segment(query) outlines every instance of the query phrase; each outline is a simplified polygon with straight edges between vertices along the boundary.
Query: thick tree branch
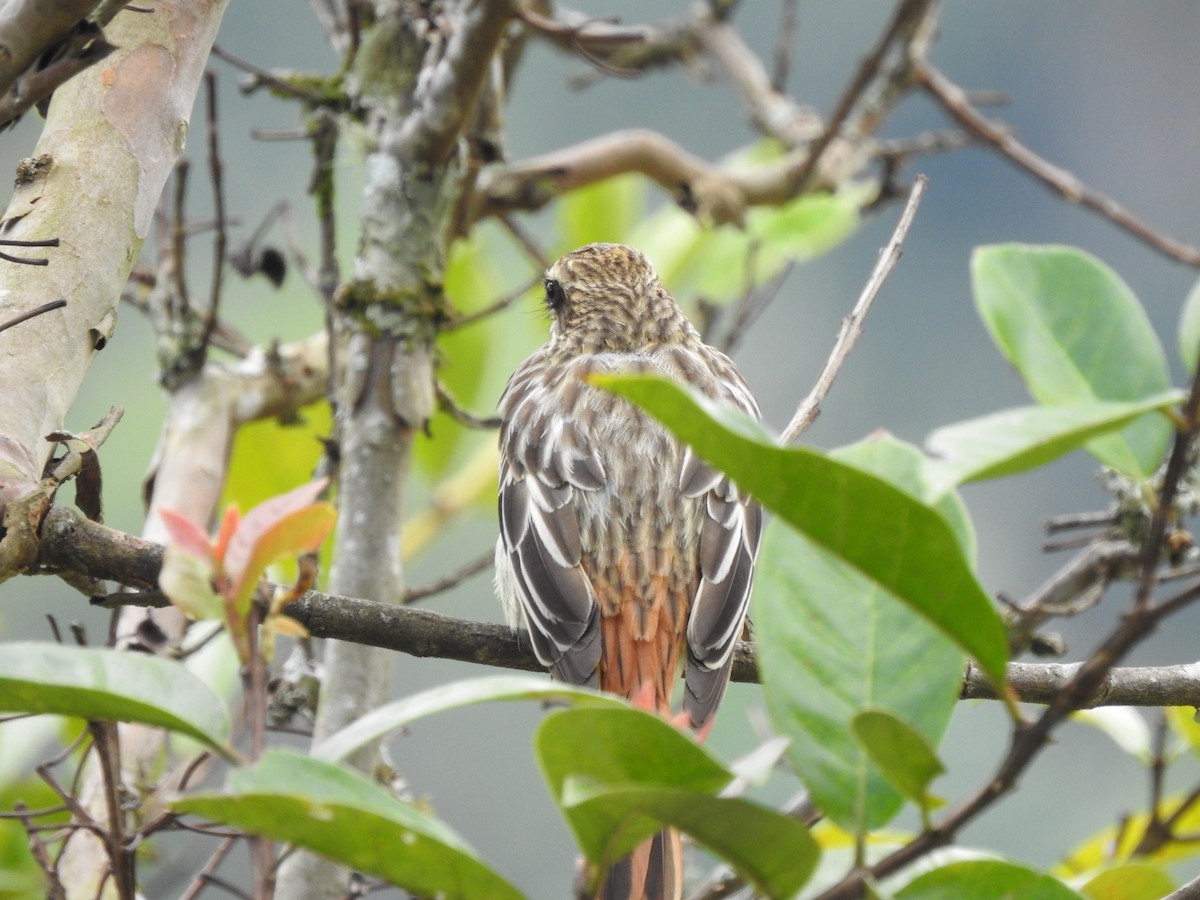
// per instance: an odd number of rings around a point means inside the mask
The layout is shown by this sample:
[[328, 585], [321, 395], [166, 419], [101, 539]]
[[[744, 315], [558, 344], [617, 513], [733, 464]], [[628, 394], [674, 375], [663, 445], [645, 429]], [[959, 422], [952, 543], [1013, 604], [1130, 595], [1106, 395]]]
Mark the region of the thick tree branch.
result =
[[792, 153], [769, 165], [739, 170], [718, 168], [695, 156], [654, 131], [629, 128], [521, 162], [488, 168], [481, 175], [470, 221], [515, 210], [535, 211], [563, 193], [622, 174], [638, 173], [654, 181], [671, 194], [681, 206], [712, 224], [740, 223], [749, 205], [778, 205], [795, 196], [795, 175], [805, 156]]
[[[450, 659], [504, 668], [542, 671], [526, 642], [505, 625], [471, 621], [425, 609], [311, 591], [287, 608], [287, 614], [304, 624], [314, 636], [364, 644], [417, 656]], [[42, 562], [47, 569], [79, 572], [98, 579], [115, 580], [146, 591], [147, 595], [115, 594], [100, 601], [100, 605], [123, 604], [164, 605], [167, 601], [156, 589], [163, 547], [85, 519], [70, 509], [57, 507], [46, 516], [42, 537]], [[1092, 693], [1081, 700], [1077, 708], [1100, 706], [1200, 706], [1200, 662], [1172, 666], [1115, 668], [1098, 681]], [[1050, 704], [1078, 673], [1083, 663], [1011, 663], [1008, 679], [1020, 702]], [[754, 643], [741, 642], [735, 657], [733, 681], [758, 682]], [[964, 676], [961, 699], [996, 699], [996, 691], [972, 663]]]
[[0, 9], [0, 95], [6, 94], [19, 77], [48, 49], [63, 39], [100, 5], [100, 0], [66, 0], [62, 2], [46, 2], [42, 0], [8, 0]]

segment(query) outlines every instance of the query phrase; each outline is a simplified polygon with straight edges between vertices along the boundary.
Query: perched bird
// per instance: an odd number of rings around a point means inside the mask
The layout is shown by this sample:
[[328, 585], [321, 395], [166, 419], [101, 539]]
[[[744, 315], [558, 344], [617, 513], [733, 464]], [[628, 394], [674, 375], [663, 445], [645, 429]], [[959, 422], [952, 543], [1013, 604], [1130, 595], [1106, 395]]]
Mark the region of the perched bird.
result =
[[[526, 626], [536, 655], [556, 679], [621, 695], [666, 716], [681, 663], [685, 671], [684, 711], [692, 728], [706, 735], [729, 680], [734, 646], [744, 626], [761, 529], [761, 509], [634, 405], [586, 382], [595, 373], [650, 373], [669, 377], [716, 401], [757, 417], [759, 407], [729, 358], [704, 343], [640, 251], [617, 244], [591, 244], [563, 256], [545, 274], [545, 301], [552, 318], [549, 341], [515, 370], [500, 401], [499, 537], [496, 554], [496, 589], [510, 623]], [[608, 871], [599, 897], [628, 899], [680, 897], [682, 880], [679, 834], [667, 830]]]

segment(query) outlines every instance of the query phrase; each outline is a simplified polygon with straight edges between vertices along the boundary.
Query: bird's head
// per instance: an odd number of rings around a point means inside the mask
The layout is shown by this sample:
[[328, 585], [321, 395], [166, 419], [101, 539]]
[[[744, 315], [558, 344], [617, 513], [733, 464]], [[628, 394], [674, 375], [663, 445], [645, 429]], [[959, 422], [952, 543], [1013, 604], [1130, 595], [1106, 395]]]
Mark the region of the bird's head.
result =
[[689, 343], [700, 339], [671, 295], [661, 283], [647, 258], [639, 250], [619, 244], [596, 243], [585, 246], [563, 256], [547, 271], [545, 281], [545, 303], [553, 318], [551, 329], [551, 345], [566, 352], [631, 352], [656, 344]]

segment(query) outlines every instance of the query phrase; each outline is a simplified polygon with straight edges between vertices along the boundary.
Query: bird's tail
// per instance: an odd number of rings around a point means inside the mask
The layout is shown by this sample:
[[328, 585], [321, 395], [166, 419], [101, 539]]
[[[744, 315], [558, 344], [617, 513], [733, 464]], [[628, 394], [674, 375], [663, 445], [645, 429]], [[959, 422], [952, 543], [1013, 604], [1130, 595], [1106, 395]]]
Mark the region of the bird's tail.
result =
[[628, 856], [614, 864], [607, 873], [595, 900], [681, 900], [683, 887], [682, 870], [682, 849], [680, 832], [666, 829], [640, 845]]

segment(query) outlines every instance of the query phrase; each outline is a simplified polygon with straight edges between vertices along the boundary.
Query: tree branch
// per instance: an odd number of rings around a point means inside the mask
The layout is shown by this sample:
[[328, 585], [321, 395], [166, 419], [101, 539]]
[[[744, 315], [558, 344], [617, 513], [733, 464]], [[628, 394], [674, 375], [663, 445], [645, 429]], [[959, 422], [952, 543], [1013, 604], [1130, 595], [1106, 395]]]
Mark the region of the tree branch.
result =
[[[303, 624], [314, 637], [339, 639], [419, 656], [449, 659], [528, 671], [543, 671], [526, 642], [505, 625], [471, 621], [426, 609], [310, 591], [288, 607], [285, 613]], [[47, 569], [72, 571], [103, 579], [116, 580], [148, 592], [112, 594], [97, 605], [164, 605], [168, 602], [157, 590], [157, 575], [161, 566], [162, 546], [89, 521], [68, 508], [55, 507], [46, 517], [42, 535], [42, 563]], [[1200, 662], [1173, 666], [1114, 668], [1077, 707], [1103, 706], [1200, 706]], [[1010, 663], [1008, 680], [1021, 702], [1050, 704], [1085, 664], [1077, 663]], [[734, 659], [733, 681], [758, 682], [754, 643], [740, 642]], [[996, 691], [972, 663], [965, 673], [961, 699], [996, 699]]]
[[815, 385], [798, 407], [792, 419], [780, 438], [780, 444], [785, 446], [795, 440], [809, 428], [820, 414], [821, 405], [837, 374], [862, 332], [863, 322], [876, 296], [901, 254], [901, 247], [914, 218], [927, 183], [925, 176], [919, 176], [913, 186], [904, 210], [888, 243], [881, 251], [877, 262], [853, 310], [843, 321], [832, 351]]
[[6, 94], [21, 75], [48, 49], [63, 39], [100, 5], [100, 0], [65, 0], [61, 2], [48, 3], [43, 0], [8, 0], [0, 9], [0, 95]]
[[485, 169], [480, 178], [474, 204], [469, 216], [472, 221], [514, 210], [534, 211], [566, 192], [622, 174], [638, 173], [656, 182], [674, 197], [679, 204], [705, 222], [741, 224], [747, 207], [757, 205], [777, 205], [795, 197], [795, 172], [805, 156], [794, 152], [769, 165], [743, 170], [725, 170], [707, 163], [654, 131], [628, 128], [518, 163]]
[[1110, 197], [1092, 189], [1072, 173], [1048, 161], [1021, 143], [1007, 126], [991, 121], [972, 105], [965, 91], [925, 60], [919, 60], [914, 67], [916, 74], [927, 91], [961, 126], [993, 147], [1004, 157], [1058, 193], [1065, 199], [1099, 213], [1127, 232], [1166, 256], [1194, 267], [1200, 267], [1200, 251], [1153, 228]]

